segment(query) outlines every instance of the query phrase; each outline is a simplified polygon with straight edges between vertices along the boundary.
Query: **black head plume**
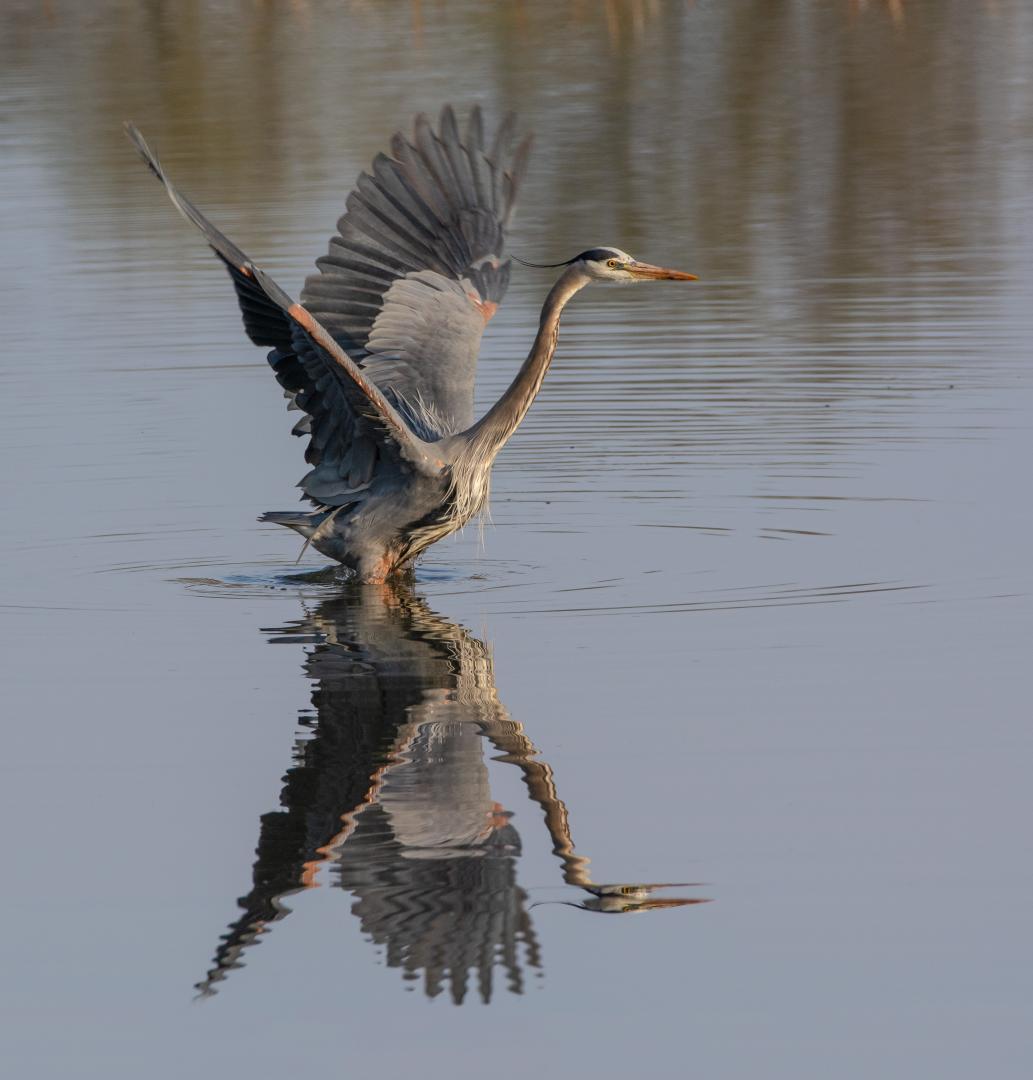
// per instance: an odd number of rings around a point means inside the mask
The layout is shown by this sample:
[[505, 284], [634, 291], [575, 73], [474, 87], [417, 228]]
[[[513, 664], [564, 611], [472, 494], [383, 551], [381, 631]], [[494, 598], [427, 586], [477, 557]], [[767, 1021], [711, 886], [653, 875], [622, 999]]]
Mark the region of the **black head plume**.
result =
[[536, 268], [556, 268], [569, 265], [580, 257], [553, 264], [541, 264], [527, 261], [513, 254], [511, 257], [520, 264], [527, 267]]
[[535, 268], [556, 268], [569, 265], [579, 261], [597, 261], [602, 262], [615, 257], [620, 257], [621, 253], [613, 249], [603, 248], [594, 248], [582, 252], [568, 260], [553, 264], [540, 264], [526, 261], [515, 255], [511, 257], [522, 265]]

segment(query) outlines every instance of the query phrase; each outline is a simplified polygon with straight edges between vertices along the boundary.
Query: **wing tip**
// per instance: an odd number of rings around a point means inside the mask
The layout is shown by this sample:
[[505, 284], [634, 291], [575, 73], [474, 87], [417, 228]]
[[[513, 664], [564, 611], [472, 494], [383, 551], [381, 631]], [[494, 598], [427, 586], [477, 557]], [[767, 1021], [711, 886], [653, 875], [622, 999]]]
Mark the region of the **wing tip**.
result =
[[133, 146], [137, 153], [156, 177], [164, 183], [165, 179], [164, 172], [158, 158], [132, 120], [126, 119], [122, 125], [123, 132]]
[[475, 103], [470, 110], [467, 122], [467, 142], [470, 148], [483, 151], [483, 115], [479, 103]]

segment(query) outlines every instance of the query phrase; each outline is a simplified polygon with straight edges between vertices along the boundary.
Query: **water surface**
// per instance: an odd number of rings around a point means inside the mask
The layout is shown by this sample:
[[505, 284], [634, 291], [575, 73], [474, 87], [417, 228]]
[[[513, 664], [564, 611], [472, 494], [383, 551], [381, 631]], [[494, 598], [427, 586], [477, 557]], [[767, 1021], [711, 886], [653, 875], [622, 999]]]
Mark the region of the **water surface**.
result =
[[[5, 355], [2, 398], [5, 706], [2, 794], [8, 864], [0, 1004], [16, 1073], [44, 1077], [294, 1076], [300, 1068], [391, 1076], [627, 1075], [646, 1068], [719, 1077], [1026, 1076], [1030, 990], [1028, 717], [1033, 185], [1033, 12], [1017, 0], [511, 4], [14, 3], [0, 15]], [[445, 103], [517, 111], [538, 138], [511, 247], [544, 263], [602, 243], [701, 275], [698, 285], [588, 290], [570, 308], [543, 395], [497, 465], [490, 524], [435, 547], [408, 589], [350, 590], [258, 513], [294, 506], [303, 457], [261, 353], [246, 344], [226, 275], [169, 207], [120, 134], [122, 120], [136, 120], [185, 191], [291, 291], [321, 251], [356, 174], [414, 112]], [[502, 391], [530, 343], [549, 272], [520, 270], [486, 339], [477, 398], [483, 407]]]

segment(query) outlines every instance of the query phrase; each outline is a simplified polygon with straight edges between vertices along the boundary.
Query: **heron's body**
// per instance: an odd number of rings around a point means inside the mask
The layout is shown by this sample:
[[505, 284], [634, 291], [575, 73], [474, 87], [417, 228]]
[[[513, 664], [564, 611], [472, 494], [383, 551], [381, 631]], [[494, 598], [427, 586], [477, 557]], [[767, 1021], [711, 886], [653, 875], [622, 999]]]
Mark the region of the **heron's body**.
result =
[[334, 509], [309, 512], [269, 512], [259, 520], [285, 525], [296, 530], [319, 552], [352, 568], [365, 581], [381, 581], [398, 568], [413, 560], [433, 543], [461, 527], [466, 521], [453, 513], [448, 480], [444, 477], [420, 477], [403, 482], [395, 476], [374, 480], [359, 503]]
[[358, 502], [328, 511], [268, 513], [261, 520], [286, 525], [300, 533], [319, 552], [353, 569], [362, 581], [379, 582], [417, 558], [427, 547], [462, 527], [485, 506], [491, 466], [478, 467], [471, 476], [460, 467], [459, 491], [449, 461], [451, 439], [445, 438], [437, 444], [444, 466], [437, 476], [416, 475], [405, 478], [395, 475], [376, 477]]
[[479, 111], [475, 108], [461, 138], [452, 109], [445, 107], [438, 132], [418, 116], [412, 143], [397, 134], [391, 142], [392, 157], [378, 154], [370, 174], [361, 175], [317, 274], [309, 276], [297, 304], [175, 189], [136, 129], [127, 124], [128, 134], [181, 213], [200, 229], [233, 278], [248, 336], [256, 344], [271, 347], [269, 361], [292, 406], [305, 414], [293, 433], [310, 436], [305, 458], [312, 467], [299, 484], [313, 510], [269, 513], [260, 519], [293, 528], [315, 549], [353, 569], [361, 581], [380, 582], [411, 564], [428, 546], [460, 528], [486, 506], [492, 463], [532, 404], [554, 355], [562, 308], [581, 289], [595, 280], [689, 279], [693, 276], [643, 264], [615, 248], [591, 249], [569, 261], [547, 297], [531, 351], [507, 391], [479, 422], [473, 418], [473, 391], [481, 334], [505, 294], [510, 272], [503, 241], [527, 158], [528, 139], [511, 154], [512, 119], [505, 120], [488, 150]]

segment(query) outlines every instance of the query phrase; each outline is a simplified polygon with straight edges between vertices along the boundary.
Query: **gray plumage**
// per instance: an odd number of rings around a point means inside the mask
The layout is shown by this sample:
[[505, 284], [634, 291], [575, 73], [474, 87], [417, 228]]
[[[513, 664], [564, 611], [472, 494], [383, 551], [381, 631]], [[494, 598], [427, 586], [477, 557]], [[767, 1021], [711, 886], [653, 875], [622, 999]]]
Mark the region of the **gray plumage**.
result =
[[360, 175], [316, 274], [308, 276], [297, 304], [170, 183], [160, 163], [132, 123], [126, 132], [179, 211], [201, 231], [230, 274], [250, 341], [271, 348], [268, 360], [292, 407], [305, 413], [292, 432], [309, 437], [305, 458], [311, 468], [299, 485], [314, 511], [268, 513], [261, 519], [291, 527], [321, 552], [351, 567], [364, 582], [378, 582], [409, 565], [426, 547], [462, 526], [486, 504], [493, 459], [526, 415], [554, 354], [560, 314], [567, 301], [590, 281], [692, 276], [639, 263], [616, 248], [595, 248], [568, 262], [546, 301], [531, 352], [510, 388], [482, 420], [474, 422], [473, 407], [476, 366], [483, 329], [506, 293], [512, 264], [504, 256], [505, 236], [528, 159], [530, 137], [514, 146], [515, 118], [507, 116], [487, 149], [481, 112], [475, 107], [461, 136], [453, 109], [444, 107], [436, 131], [424, 115], [417, 116], [411, 141], [398, 133], [390, 141], [391, 156], [378, 154], [369, 172]]

